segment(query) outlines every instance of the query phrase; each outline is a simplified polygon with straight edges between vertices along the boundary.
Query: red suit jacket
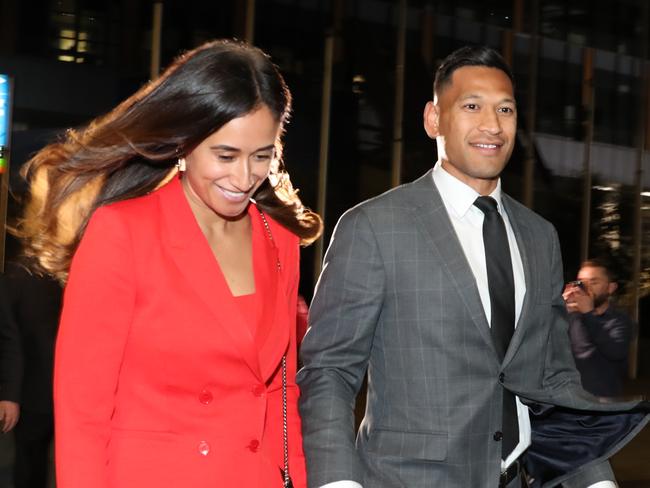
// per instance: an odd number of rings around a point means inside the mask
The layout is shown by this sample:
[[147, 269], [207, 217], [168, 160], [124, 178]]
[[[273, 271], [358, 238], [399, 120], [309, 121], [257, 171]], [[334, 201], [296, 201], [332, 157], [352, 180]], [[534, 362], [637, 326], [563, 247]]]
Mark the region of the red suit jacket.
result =
[[280, 468], [283, 464], [281, 380], [281, 357], [287, 354], [290, 473], [297, 488], [306, 486], [300, 422], [297, 410], [298, 389], [294, 381], [297, 361], [295, 328], [299, 250], [297, 237], [267, 217], [274, 241], [270, 240], [253, 203], [249, 211], [253, 225], [253, 247], [256, 291], [265, 301], [264, 333], [255, 335], [246, 324], [206, 240], [193, 215], [178, 179], [149, 195], [100, 208], [94, 213], [72, 262], [57, 343], [55, 366], [55, 403], [57, 486], [61, 488], [202, 487], [282, 487]]

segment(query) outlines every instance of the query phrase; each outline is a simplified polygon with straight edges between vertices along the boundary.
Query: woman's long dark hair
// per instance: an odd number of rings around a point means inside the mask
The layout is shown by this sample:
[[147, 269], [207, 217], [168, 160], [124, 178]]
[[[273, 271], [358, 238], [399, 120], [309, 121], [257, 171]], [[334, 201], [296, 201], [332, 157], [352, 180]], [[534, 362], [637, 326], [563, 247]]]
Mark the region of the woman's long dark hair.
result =
[[[281, 75], [269, 58], [259, 49], [235, 41], [212, 41], [182, 55], [159, 77], [146, 85], [107, 114], [96, 119], [83, 129], [67, 131], [63, 139], [42, 149], [22, 169], [30, 189], [23, 216], [16, 225], [14, 233], [23, 239], [26, 256], [36, 259], [39, 269], [65, 281], [71, 259], [93, 211], [102, 205], [147, 194], [163, 184], [174, 174], [176, 159], [187, 154], [204, 139], [230, 121], [266, 105], [283, 127], [290, 114], [291, 95]], [[303, 244], [310, 243], [320, 235], [322, 224], [320, 217], [304, 207], [293, 188], [281, 160], [281, 143], [277, 141], [278, 155], [271, 168], [271, 175], [253, 195], [259, 207], [284, 226], [300, 237]]]

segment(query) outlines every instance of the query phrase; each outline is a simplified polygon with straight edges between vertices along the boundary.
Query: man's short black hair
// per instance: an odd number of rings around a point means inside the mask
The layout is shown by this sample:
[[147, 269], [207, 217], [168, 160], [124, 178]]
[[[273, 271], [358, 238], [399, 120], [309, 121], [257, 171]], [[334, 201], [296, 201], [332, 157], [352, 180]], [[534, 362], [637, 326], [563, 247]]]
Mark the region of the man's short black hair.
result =
[[580, 266], [580, 269], [588, 267], [595, 268], [599, 268], [603, 269], [609, 282], [615, 282], [616, 278], [609, 263], [607, 259], [601, 258], [591, 258], [582, 262]]
[[465, 66], [481, 66], [495, 68], [501, 70], [507, 75], [514, 86], [514, 77], [509, 66], [498, 52], [491, 48], [484, 46], [464, 46], [453, 52], [444, 59], [436, 72], [434, 82], [434, 94], [439, 94], [439, 91], [446, 85], [450, 83], [454, 71]]

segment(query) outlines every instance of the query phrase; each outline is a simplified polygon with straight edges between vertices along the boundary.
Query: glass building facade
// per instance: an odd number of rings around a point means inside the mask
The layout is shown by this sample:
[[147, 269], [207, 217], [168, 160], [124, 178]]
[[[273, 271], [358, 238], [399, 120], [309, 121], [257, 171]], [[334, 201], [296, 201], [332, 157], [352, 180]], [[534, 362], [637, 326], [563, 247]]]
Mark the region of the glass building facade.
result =
[[[583, 257], [605, 256], [613, 263], [623, 289], [618, 298], [639, 319], [641, 338], [649, 339], [650, 249], [650, 170], [646, 148], [650, 137], [648, 83], [648, 3], [644, 0], [488, 0], [219, 0], [111, 1], [83, 0], [2, 0], [0, 16], [0, 72], [10, 74], [15, 82], [12, 160], [12, 188], [20, 195], [17, 169], [30, 153], [67, 126], [81, 124], [113, 106], [150, 78], [155, 4], [162, 8], [160, 59], [163, 67], [179, 52], [211, 38], [230, 37], [247, 38], [269, 53], [284, 73], [294, 96], [294, 113], [286, 135], [285, 161], [306, 204], [325, 212], [326, 244], [338, 217], [346, 209], [393, 186], [396, 180], [409, 181], [422, 174], [436, 162], [436, 148], [422, 128], [422, 109], [432, 97], [433, 74], [440, 60], [456, 48], [466, 44], [486, 44], [500, 51], [514, 68], [520, 129], [514, 154], [503, 176], [504, 189], [554, 223], [560, 235], [567, 279], [571, 279]], [[309, 298], [321, 249], [311, 248], [304, 251], [302, 291]], [[327, 163], [327, 185], [319, 184], [319, 167]]]

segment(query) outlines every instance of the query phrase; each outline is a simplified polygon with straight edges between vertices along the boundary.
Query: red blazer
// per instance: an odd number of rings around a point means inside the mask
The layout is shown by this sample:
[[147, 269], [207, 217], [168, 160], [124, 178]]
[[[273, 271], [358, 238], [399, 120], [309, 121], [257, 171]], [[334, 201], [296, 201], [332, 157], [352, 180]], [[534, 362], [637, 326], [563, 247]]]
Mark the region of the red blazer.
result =
[[56, 466], [58, 488], [205, 487], [280, 487], [282, 482], [279, 467], [283, 465], [280, 363], [283, 354], [287, 354], [290, 470], [295, 487], [306, 487], [305, 471], [297, 403], [299, 392], [294, 380], [296, 371], [296, 310], [299, 250], [297, 237], [267, 217], [274, 240], [269, 239], [254, 204], [249, 211], [253, 225], [253, 246], [256, 291], [267, 298], [267, 332], [254, 337], [231, 293], [208, 244], [193, 215], [178, 179], [149, 195], [100, 208], [94, 213], [72, 262], [57, 343], [55, 365]]

